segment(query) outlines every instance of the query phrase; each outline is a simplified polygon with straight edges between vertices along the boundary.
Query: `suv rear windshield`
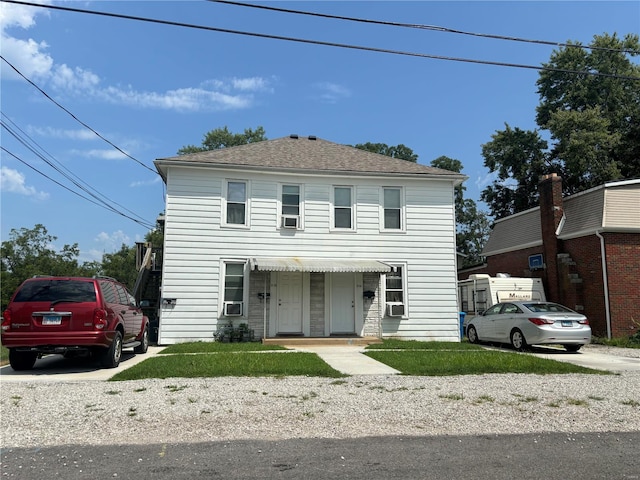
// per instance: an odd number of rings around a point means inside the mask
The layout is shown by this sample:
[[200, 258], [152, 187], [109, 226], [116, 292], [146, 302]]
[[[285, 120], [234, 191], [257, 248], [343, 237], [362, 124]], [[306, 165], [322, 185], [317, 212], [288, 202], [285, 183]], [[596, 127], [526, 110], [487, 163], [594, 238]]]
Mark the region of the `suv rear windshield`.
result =
[[33, 280], [25, 283], [17, 293], [13, 301], [16, 302], [52, 302], [59, 301], [82, 302], [95, 302], [96, 298], [95, 287], [93, 282], [80, 281], [76, 280]]

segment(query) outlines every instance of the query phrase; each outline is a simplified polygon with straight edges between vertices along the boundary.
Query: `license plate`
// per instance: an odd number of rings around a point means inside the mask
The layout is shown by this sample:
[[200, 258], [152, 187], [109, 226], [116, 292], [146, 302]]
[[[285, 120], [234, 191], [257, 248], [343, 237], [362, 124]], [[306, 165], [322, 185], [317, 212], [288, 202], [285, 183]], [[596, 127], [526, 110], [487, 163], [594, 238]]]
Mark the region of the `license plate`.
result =
[[45, 325], [61, 325], [62, 316], [44, 316], [42, 320], [42, 324]]
[[561, 323], [562, 327], [571, 327], [573, 326], [573, 322], [572, 321], [562, 320]]

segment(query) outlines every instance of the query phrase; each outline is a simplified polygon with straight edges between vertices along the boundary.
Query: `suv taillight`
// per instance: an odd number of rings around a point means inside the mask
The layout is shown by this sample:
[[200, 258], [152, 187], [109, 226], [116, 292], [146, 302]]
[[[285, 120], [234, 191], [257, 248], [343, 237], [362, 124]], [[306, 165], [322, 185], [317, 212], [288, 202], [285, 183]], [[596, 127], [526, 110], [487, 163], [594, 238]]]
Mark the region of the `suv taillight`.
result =
[[107, 312], [103, 309], [95, 309], [94, 312], [93, 323], [95, 328], [100, 330], [104, 329], [107, 325]]
[[3, 313], [3, 320], [1, 325], [2, 331], [7, 331], [10, 329], [11, 321], [11, 311], [7, 308]]

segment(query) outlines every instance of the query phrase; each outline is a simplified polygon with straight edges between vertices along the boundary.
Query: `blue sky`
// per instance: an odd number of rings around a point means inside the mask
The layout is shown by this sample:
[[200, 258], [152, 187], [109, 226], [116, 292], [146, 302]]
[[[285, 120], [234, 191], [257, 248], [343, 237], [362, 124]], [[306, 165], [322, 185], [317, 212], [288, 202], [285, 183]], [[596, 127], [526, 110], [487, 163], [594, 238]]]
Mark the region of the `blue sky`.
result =
[[[460, 160], [468, 177], [466, 197], [477, 200], [489, 180], [480, 149], [505, 123], [525, 129], [535, 128], [537, 70], [421, 58], [268, 39], [0, 3], [1, 51], [4, 58], [76, 117], [147, 168], [113, 148], [19, 77], [4, 61], [0, 66], [2, 122], [29, 143], [37, 144], [41, 154], [61, 170], [81, 181], [89, 191], [106, 197], [121, 212], [142, 220], [143, 225], [82, 199], [38, 173], [34, 169], [78, 192], [78, 188], [2, 128], [2, 150], [1, 238], [7, 241], [11, 229], [32, 228], [40, 222], [57, 238], [54, 248], [78, 242], [82, 261], [96, 259], [142, 239], [164, 207], [163, 185], [152, 164], [156, 158], [174, 156], [179, 148], [189, 144], [199, 145], [206, 131], [225, 126], [235, 133], [263, 125], [269, 139], [293, 134], [312, 135], [344, 145], [371, 142], [409, 146], [424, 165], [443, 155]], [[357, 23], [283, 13], [203, 1], [150, 1], [132, 2], [56, 1], [49, 4], [257, 33], [433, 55], [537, 66], [549, 60], [554, 47], [441, 32]], [[640, 2], [552, 2], [393, 2], [351, 1], [295, 2], [261, 2], [275, 7], [378, 20], [438, 26], [464, 31], [564, 43], [571, 40], [588, 44], [594, 35], [640, 33]]]

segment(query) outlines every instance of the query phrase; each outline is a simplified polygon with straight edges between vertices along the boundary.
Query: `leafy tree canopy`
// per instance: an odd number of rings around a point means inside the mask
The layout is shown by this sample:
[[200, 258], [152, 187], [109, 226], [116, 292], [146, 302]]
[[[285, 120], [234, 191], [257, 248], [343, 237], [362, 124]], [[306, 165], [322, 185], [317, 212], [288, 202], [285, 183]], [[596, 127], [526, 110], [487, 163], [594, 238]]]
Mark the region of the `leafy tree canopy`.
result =
[[413, 150], [402, 144], [395, 146], [391, 146], [381, 143], [376, 143], [366, 142], [368, 143], [354, 145], [356, 148], [374, 153], [380, 154], [394, 158], [402, 159], [416, 163], [418, 159], [418, 155], [413, 152]]
[[[57, 237], [49, 234], [47, 229], [41, 224], [36, 224], [33, 229], [24, 228], [11, 230], [9, 240], [2, 242], [0, 269], [1, 279], [0, 290], [2, 311], [6, 307], [13, 293], [23, 281], [35, 275], [80, 276], [106, 275], [117, 279], [132, 289], [135, 284], [137, 274], [136, 267], [136, 247], [123, 245], [118, 251], [104, 254], [101, 263], [97, 261], [78, 263], [79, 251], [78, 244], [64, 245], [60, 250], [54, 247]], [[160, 227], [146, 233], [145, 242], [151, 242], [155, 246], [162, 246], [163, 234]]]
[[250, 129], [245, 129], [243, 133], [238, 133], [234, 134], [229, 131], [227, 125], [226, 127], [213, 129], [205, 134], [201, 146], [188, 145], [179, 149], [177, 153], [181, 155], [219, 149], [247, 144], [267, 140], [264, 129], [261, 125], [254, 130]]
[[41, 224], [36, 224], [33, 229], [22, 228], [18, 230], [12, 229], [9, 235], [9, 240], [2, 242], [2, 250], [0, 267], [1, 279], [1, 296], [2, 310], [6, 307], [12, 294], [23, 281], [35, 275], [53, 275], [90, 276], [97, 273], [97, 265], [92, 262], [82, 264], [78, 263], [79, 249], [77, 244], [65, 245], [57, 251], [53, 246], [58, 237], [50, 235], [45, 227]]
[[[550, 146], [537, 131], [525, 131], [507, 126], [505, 130], [496, 132], [482, 150], [486, 168], [496, 175], [495, 182], [483, 191], [481, 197], [489, 206], [493, 217], [500, 218], [538, 205], [537, 183], [542, 174], [555, 172], [563, 176], [564, 194], [576, 193], [612, 180], [628, 178], [640, 178], [640, 65], [631, 60], [640, 54], [640, 37], [636, 34], [630, 34], [621, 39], [616, 34], [595, 36], [588, 49], [575, 47], [581, 44], [569, 42], [567, 46], [553, 52], [536, 82], [541, 102], [536, 109], [536, 122], [540, 129], [549, 132], [544, 137], [550, 139]], [[608, 76], [573, 73], [577, 71], [600, 73]]]
[[[463, 198], [466, 187], [462, 184], [455, 187], [456, 244], [458, 252], [466, 255], [460, 266], [464, 267], [478, 264], [482, 262], [482, 257], [481, 253], [488, 238], [490, 230], [490, 224], [486, 213], [478, 210], [476, 204], [473, 200]], [[448, 158], [450, 157], [442, 156], [435, 159], [431, 162], [431, 166], [459, 173], [462, 173], [463, 165], [459, 160]]]

